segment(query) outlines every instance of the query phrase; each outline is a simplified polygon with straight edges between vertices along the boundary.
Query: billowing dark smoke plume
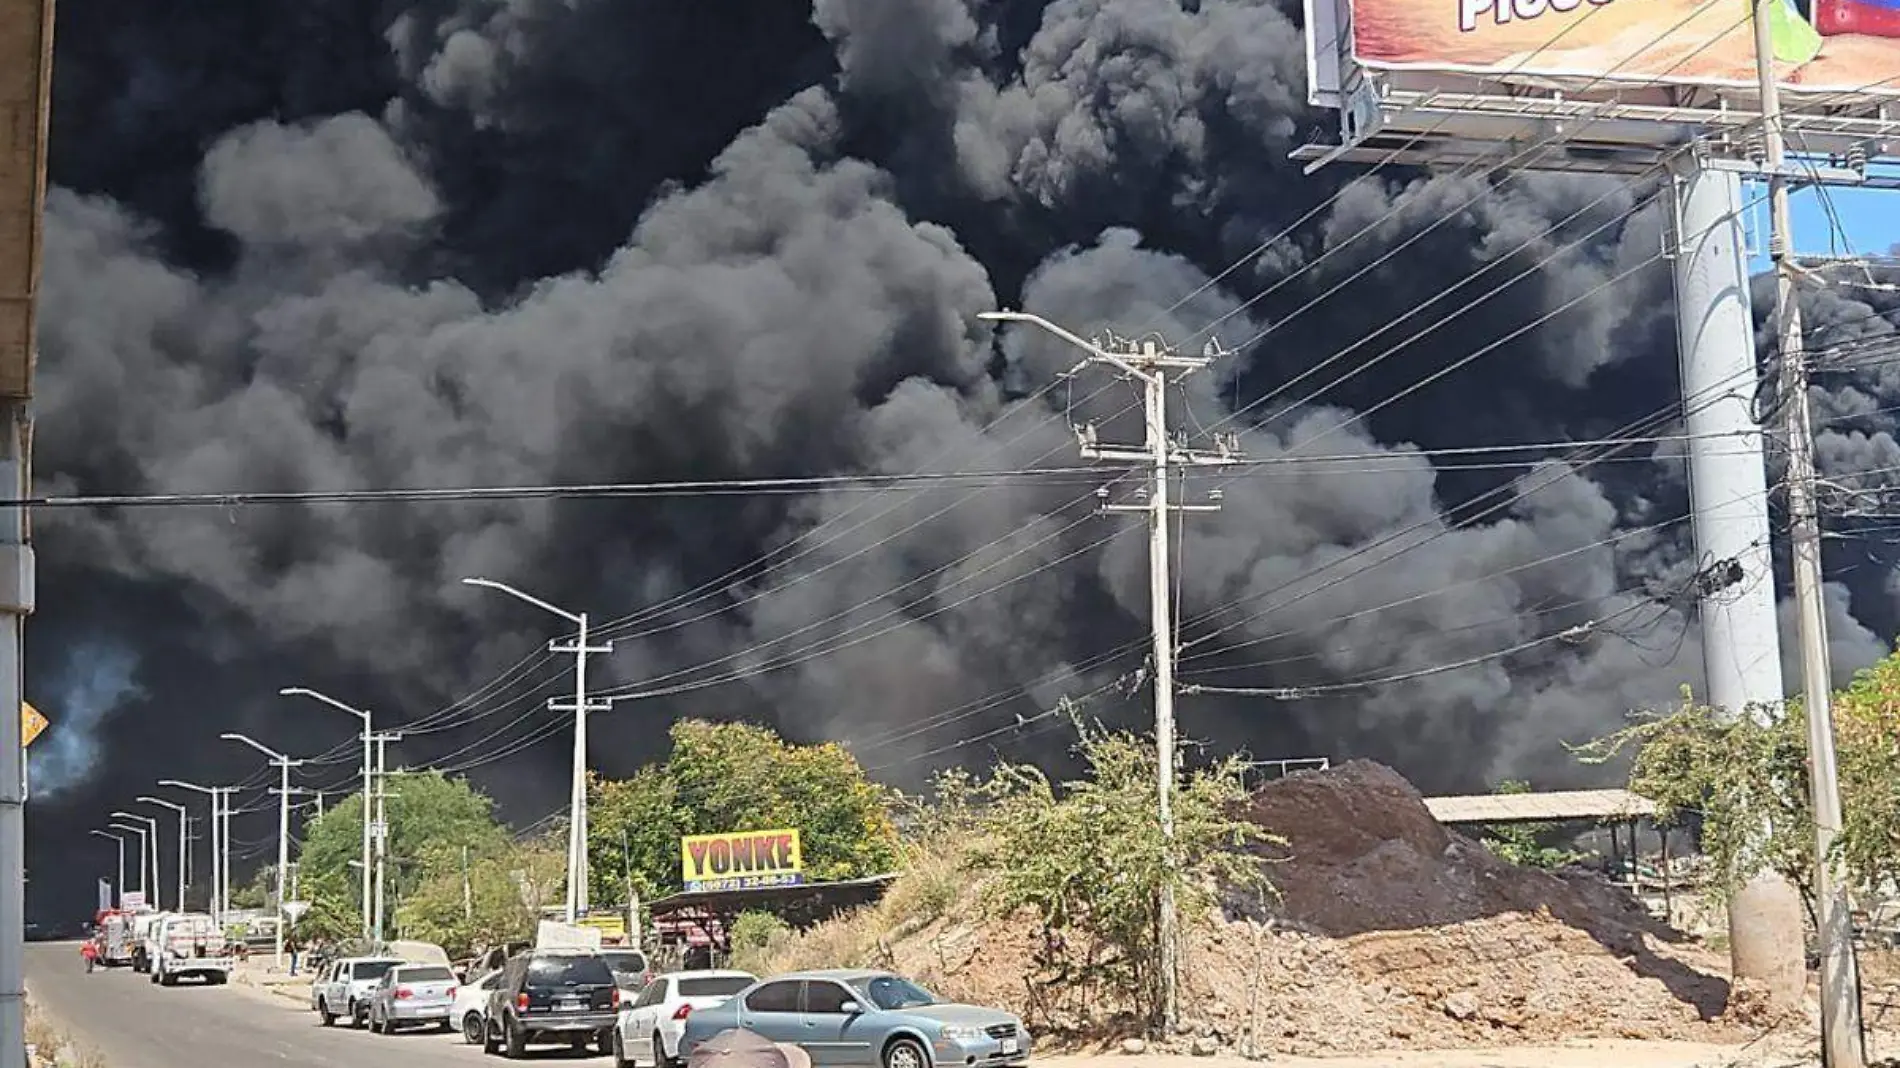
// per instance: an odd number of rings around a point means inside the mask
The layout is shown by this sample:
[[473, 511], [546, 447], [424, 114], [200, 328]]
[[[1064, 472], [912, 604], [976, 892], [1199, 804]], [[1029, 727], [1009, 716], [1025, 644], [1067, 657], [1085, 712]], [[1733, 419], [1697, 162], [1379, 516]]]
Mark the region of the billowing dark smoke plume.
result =
[[[1420, 450], [1596, 439], [1657, 410], [1677, 391], [1668, 287], [1649, 190], [1567, 177], [1380, 174], [1210, 286], [1209, 278], [1342, 188], [1346, 171], [1303, 179], [1286, 154], [1333, 119], [1306, 109], [1296, 4], [1267, 0], [727, 0], [697, 5], [538, 0], [115, 5], [69, 0], [61, 6], [37, 467], [49, 491], [193, 492], [596, 482], [1018, 468], [1076, 462], [1068, 421], [1096, 420], [1105, 440], [1139, 436], [1127, 387], [1091, 373], [1059, 383], [1076, 354], [1038, 334], [992, 334], [977, 313], [1017, 305], [1080, 328], [1244, 345], [1171, 399], [1177, 427], [1237, 429], [1257, 468], [1189, 480], [1190, 495], [1221, 489], [1225, 510], [1187, 520], [1181, 549], [1186, 681], [1294, 689], [1293, 700], [1193, 697], [1182, 702], [1189, 734], [1263, 756], [1380, 756], [1434, 789], [1479, 788], [1509, 772], [1557, 785], [1580, 774], [1561, 749], [1701, 681], [1699, 645], [1680, 593], [1695, 573], [1678, 444], [1583, 468], [1551, 448], [1450, 463]], [[64, 835], [160, 774], [230, 782], [251, 774], [250, 754], [210, 739], [237, 728], [302, 754], [348, 741], [348, 717], [273, 696], [281, 685], [312, 685], [410, 722], [485, 683], [558, 629], [530, 608], [456, 581], [488, 574], [605, 620], [634, 613], [602, 683], [640, 690], [747, 672], [746, 678], [627, 704], [597, 722], [597, 763], [622, 773], [656, 750], [667, 722], [686, 713], [771, 720], [796, 738], [844, 738], [893, 781], [1003, 750], [1060, 760], [1063, 732], [1037, 716], [1068, 694], [1110, 721], [1139, 723], [1147, 599], [1142, 538], [1124, 519], [1093, 517], [1095, 483], [1001, 478], [905, 492], [42, 513], [46, 608], [34, 626], [31, 694], [61, 723], [60, 667], [104, 621], [136, 645], [140, 683], [102, 723], [92, 788], [41, 817]], [[525, 820], [560, 802], [562, 746], [521, 747], [566, 675], [547, 662], [434, 723], [463, 725], [405, 742], [403, 761], [470, 765]], [[1822, 377], [1823, 456], [1835, 476], [1894, 466], [1900, 362]], [[1900, 618], [1881, 540], [1840, 542], [1832, 629], [1843, 672], [1870, 661]], [[1884, 305], [1847, 289], [1815, 300], [1818, 345], [1892, 332]], [[1442, 367], [1572, 304], [1469, 367], [1414, 389]], [[710, 599], [665, 606], [711, 582]]]

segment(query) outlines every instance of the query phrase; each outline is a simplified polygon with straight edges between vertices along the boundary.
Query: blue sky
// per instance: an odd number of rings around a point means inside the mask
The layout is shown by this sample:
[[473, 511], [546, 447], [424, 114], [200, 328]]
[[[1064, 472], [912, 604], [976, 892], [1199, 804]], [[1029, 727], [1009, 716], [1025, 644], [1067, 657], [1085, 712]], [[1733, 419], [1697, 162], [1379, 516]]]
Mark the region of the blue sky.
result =
[[[1900, 191], [1831, 188], [1827, 191], [1825, 204], [1816, 190], [1803, 190], [1794, 195], [1792, 203], [1796, 253], [1800, 254], [1885, 254], [1900, 242]], [[1767, 216], [1764, 205], [1752, 209], [1749, 224], [1751, 263], [1756, 270], [1766, 270]], [[1744, 200], [1759, 198], [1764, 190], [1753, 182], [1744, 186]], [[1842, 225], [1837, 227], [1831, 220], [1827, 205], [1831, 204]], [[1840, 232], [1844, 227], [1850, 243], [1843, 245]]]

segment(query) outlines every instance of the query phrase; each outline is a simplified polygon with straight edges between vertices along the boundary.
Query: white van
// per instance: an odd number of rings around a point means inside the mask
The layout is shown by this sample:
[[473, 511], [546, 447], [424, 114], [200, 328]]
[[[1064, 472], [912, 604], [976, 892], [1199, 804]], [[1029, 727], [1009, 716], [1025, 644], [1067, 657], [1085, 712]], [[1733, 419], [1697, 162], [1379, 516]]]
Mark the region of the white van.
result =
[[223, 930], [209, 915], [201, 913], [178, 913], [167, 915], [156, 924], [151, 970], [152, 982], [167, 986], [174, 985], [182, 976], [198, 976], [211, 986], [227, 982], [235, 961]]

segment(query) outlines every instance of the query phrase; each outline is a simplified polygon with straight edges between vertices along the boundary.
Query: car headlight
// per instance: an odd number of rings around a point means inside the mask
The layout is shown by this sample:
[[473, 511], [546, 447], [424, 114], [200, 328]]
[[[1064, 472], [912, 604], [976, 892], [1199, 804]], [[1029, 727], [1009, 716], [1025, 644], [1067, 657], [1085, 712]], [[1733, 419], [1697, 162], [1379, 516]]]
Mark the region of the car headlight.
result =
[[972, 1041], [982, 1039], [985, 1035], [984, 1028], [976, 1026], [946, 1025], [942, 1028], [942, 1037], [954, 1041]]

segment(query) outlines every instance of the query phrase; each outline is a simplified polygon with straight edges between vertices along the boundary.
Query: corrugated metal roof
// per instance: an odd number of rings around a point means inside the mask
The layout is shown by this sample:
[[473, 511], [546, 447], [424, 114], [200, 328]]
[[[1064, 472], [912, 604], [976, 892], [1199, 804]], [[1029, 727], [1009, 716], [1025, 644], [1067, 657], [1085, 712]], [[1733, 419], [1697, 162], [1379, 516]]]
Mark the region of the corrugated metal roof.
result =
[[1425, 799], [1425, 804], [1439, 822], [1449, 824], [1580, 821], [1585, 820], [1629, 820], [1653, 815], [1657, 809], [1653, 801], [1627, 790], [1562, 791], [1516, 794], [1495, 794], [1435, 797]]

